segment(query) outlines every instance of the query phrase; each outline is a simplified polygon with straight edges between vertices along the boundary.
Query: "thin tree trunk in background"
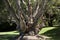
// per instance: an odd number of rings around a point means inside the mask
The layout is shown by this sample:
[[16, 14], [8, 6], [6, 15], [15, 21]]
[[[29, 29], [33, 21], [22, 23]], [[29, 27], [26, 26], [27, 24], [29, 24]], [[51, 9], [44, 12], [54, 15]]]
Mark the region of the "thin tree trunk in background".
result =
[[48, 20], [48, 26], [52, 26], [51, 27], [53, 26], [52, 21], [51, 19], [49, 22]]

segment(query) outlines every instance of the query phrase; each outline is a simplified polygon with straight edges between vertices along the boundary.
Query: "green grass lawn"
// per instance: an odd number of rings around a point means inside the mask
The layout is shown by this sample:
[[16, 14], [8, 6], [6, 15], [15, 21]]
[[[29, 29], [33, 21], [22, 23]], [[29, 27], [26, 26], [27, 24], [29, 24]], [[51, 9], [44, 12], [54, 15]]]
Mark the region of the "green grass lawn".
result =
[[12, 31], [8, 32], [0, 32], [0, 40], [11, 40], [17, 35], [18, 35], [20, 34], [16, 31]]
[[[43, 28], [39, 33], [39, 34], [44, 35], [51, 37], [53, 38], [50, 40], [54, 39], [52, 40], [60, 40], [60, 28], [54, 27], [45, 27], [47, 28]], [[9, 32], [0, 32], [0, 40], [10, 40], [16, 36], [17, 35], [18, 35], [20, 34], [16, 31], [11, 31]]]
[[47, 28], [43, 28], [39, 33], [39, 34], [49, 36], [47, 37], [51, 37], [51, 40], [60, 40], [60, 27], [45, 27]]

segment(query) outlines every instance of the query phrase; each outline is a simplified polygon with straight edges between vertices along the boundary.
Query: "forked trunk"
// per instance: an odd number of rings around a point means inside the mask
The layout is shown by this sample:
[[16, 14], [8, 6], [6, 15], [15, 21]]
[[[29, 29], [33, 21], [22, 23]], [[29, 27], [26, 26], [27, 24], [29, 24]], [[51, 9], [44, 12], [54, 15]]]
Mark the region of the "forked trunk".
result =
[[[9, 4], [9, 0], [4, 0], [4, 1], [9, 12], [10, 12], [11, 15], [15, 18], [17, 25], [17, 28], [19, 30], [20, 33], [20, 37], [18, 38], [18, 40], [22, 40], [24, 35], [30, 35], [31, 36], [31, 35], [37, 35], [39, 33], [39, 31], [42, 27], [46, 25], [44, 24], [44, 12], [45, 12], [45, 7], [46, 7], [47, 0], [34, 0], [34, 1], [31, 0], [15, 0], [15, 3], [16, 3], [17, 14], [16, 12], [14, 12], [14, 8]], [[27, 7], [25, 9], [23, 9], [24, 4]], [[41, 23], [39, 23], [39, 20], [41, 20]], [[34, 6], [31, 5], [34, 3]], [[25, 12], [25, 10], [28, 12]], [[18, 14], [18, 16], [16, 16]], [[32, 2], [34, 2], [32, 3]], [[26, 2], [27, 1], [27, 2]], [[22, 5], [23, 5], [23, 6]], [[20, 38], [20, 39], [19, 39]]]

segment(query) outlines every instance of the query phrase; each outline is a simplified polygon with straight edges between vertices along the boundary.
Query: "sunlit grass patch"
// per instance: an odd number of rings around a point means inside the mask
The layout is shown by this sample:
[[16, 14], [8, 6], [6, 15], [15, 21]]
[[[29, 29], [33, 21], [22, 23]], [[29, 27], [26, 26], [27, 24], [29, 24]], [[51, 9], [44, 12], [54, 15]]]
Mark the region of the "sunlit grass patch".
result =
[[11, 31], [9, 32], [0, 32], [0, 35], [6, 35], [6, 34], [10, 35], [10, 34], [14, 35], [18, 35], [19, 33], [16, 31]]
[[45, 27], [47, 28], [43, 28], [39, 33], [40, 34], [42, 34], [48, 31], [56, 28], [57, 27]]

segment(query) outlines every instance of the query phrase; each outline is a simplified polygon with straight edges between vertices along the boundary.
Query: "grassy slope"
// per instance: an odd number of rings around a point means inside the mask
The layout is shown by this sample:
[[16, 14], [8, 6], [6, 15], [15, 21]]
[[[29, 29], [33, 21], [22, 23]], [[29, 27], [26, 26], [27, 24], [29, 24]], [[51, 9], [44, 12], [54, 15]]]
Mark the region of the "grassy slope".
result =
[[[59, 39], [60, 36], [57, 36], [60, 35], [59, 34], [59, 30], [60, 32], [59, 28], [53, 27], [48, 27], [44, 28], [38, 33], [41, 34], [45, 35], [50, 36], [55, 40], [60, 40], [60, 37]], [[19, 34], [17, 31], [13, 31], [9, 32], [0, 32], [0, 40], [9, 40]], [[58, 35], [55, 35], [57, 34], [58, 34]], [[56, 30], [57, 30], [57, 31], [56, 32]]]

